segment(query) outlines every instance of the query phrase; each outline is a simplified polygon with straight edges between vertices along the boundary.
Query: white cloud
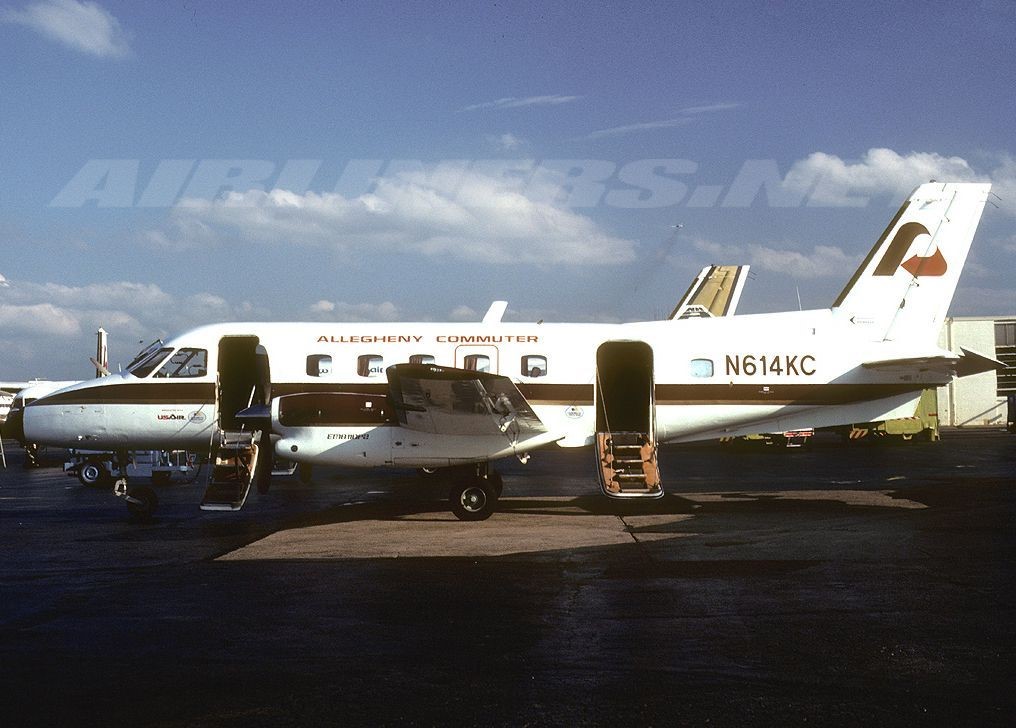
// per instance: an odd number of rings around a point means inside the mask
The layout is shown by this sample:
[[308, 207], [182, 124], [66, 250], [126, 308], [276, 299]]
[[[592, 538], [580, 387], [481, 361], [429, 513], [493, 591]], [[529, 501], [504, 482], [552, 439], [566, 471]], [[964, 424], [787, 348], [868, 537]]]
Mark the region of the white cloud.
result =
[[685, 125], [693, 121], [692, 117], [676, 117], [668, 119], [636, 123], [603, 129], [591, 132], [584, 138], [589, 139], [595, 139], [613, 136], [618, 136], [643, 131], [666, 128], [672, 128]]
[[507, 109], [533, 106], [558, 105], [576, 101], [583, 97], [575, 95], [541, 95], [525, 97], [507, 97], [466, 106], [459, 109], [460, 112], [464, 112], [488, 109]]
[[360, 322], [377, 321], [397, 321], [400, 317], [400, 311], [394, 303], [386, 301], [379, 304], [336, 302], [321, 300], [308, 307], [315, 319], [331, 321]]
[[217, 232], [239, 234], [245, 241], [323, 246], [345, 251], [410, 253], [500, 264], [613, 264], [633, 259], [634, 242], [604, 233], [592, 220], [551, 201], [553, 196], [536, 184], [523, 191], [518, 180], [492, 177], [459, 168], [431, 173], [407, 172], [378, 180], [374, 192], [350, 199], [336, 193], [295, 193], [284, 190], [232, 192], [215, 200], [186, 200], [173, 211], [174, 232], [154, 231], [146, 237], [163, 246], [179, 239], [181, 248], [191, 244], [194, 229], [202, 240]]
[[28, 5], [22, 10], [7, 9], [0, 17], [3, 21], [22, 25], [78, 51], [101, 57], [123, 57], [129, 53], [128, 37], [117, 19], [97, 3], [77, 0], [41, 0]]
[[776, 272], [781, 272], [796, 278], [845, 277], [857, 268], [860, 260], [845, 253], [841, 248], [833, 246], [816, 246], [807, 252], [773, 248], [761, 245], [750, 245], [748, 249], [750, 263], [755, 269]]
[[45, 376], [59, 378], [88, 375], [88, 357], [94, 350], [94, 333], [101, 326], [109, 331], [114, 360], [124, 363], [131, 358], [139, 343], [214, 321], [265, 318], [264, 313], [248, 303], [232, 304], [216, 294], [200, 292], [182, 296], [169, 294], [156, 285], [123, 281], [80, 286], [13, 280], [0, 289], [0, 330], [5, 337], [19, 342], [19, 347], [0, 349], [0, 369], [19, 372], [20, 376]]
[[750, 264], [754, 270], [781, 273], [800, 279], [831, 277], [845, 278], [858, 267], [860, 258], [849, 255], [839, 247], [822, 245], [814, 246], [809, 252], [788, 248], [778, 248], [760, 244], [750, 244], [745, 246], [725, 245], [698, 239], [692, 244], [696, 250], [709, 256], [712, 263], [729, 265]]
[[1006, 154], [987, 161], [985, 170], [978, 170], [963, 157], [942, 155], [932, 152], [911, 152], [905, 155], [887, 148], [871, 148], [859, 160], [848, 161], [831, 154], [816, 152], [794, 163], [785, 177], [782, 186], [791, 193], [807, 199], [810, 206], [863, 207], [873, 198], [883, 196], [896, 200], [909, 194], [915, 187], [930, 180], [947, 181], [991, 181], [995, 195], [991, 202], [1010, 215], [1016, 215], [1016, 160]]
[[3, 298], [20, 302], [42, 300], [61, 306], [73, 308], [87, 308], [91, 309], [137, 305], [143, 302], [145, 305], [163, 307], [171, 304], [173, 299], [156, 285], [130, 282], [115, 282], [89, 285], [77, 287], [53, 283], [18, 282], [16, 286], [10, 286]]
[[47, 335], [63, 336], [74, 335], [81, 331], [79, 318], [74, 313], [48, 303], [42, 303], [27, 305], [0, 303], [0, 325], [3, 329]]
[[509, 152], [514, 151], [527, 145], [527, 141], [509, 132], [503, 133], [505, 134], [488, 136], [487, 139], [489, 143], [500, 151]]
[[325, 300], [320, 300], [309, 307], [312, 313], [328, 313], [334, 311], [336, 307], [335, 303]]
[[459, 305], [452, 310], [450, 314], [451, 321], [476, 321], [480, 320], [480, 314], [472, 308], [466, 305]]
[[597, 130], [589, 133], [583, 138], [590, 140], [613, 136], [618, 136], [645, 131], [683, 126], [694, 121], [698, 115], [736, 109], [740, 104], [732, 103], [718, 103], [690, 107], [680, 110], [676, 116], [670, 118], [629, 124]]

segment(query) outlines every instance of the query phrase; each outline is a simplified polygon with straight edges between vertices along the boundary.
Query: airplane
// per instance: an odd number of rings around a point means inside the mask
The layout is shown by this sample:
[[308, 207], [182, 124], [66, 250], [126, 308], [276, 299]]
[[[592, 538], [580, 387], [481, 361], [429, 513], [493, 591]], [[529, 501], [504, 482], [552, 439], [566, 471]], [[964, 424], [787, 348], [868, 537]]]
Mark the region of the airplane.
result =
[[[665, 493], [656, 457], [659, 445], [888, 419], [912, 414], [922, 391], [963, 375], [1000, 367], [996, 360], [965, 349], [957, 353], [939, 348], [936, 341], [991, 187], [987, 183], [929, 183], [919, 186], [904, 203], [830, 308], [767, 314], [684, 318], [616, 324], [504, 323], [507, 302], [495, 302], [480, 323], [226, 323], [203, 326], [147, 348], [121, 373], [73, 385], [27, 405], [17, 425], [21, 438], [50, 445], [115, 451], [210, 448], [212, 466], [201, 509], [239, 510], [253, 485], [266, 492], [272, 454], [300, 464], [435, 469], [448, 481], [451, 510], [462, 520], [482, 520], [495, 511], [503, 482], [490, 463], [514, 455], [524, 462], [539, 447], [593, 447], [601, 493], [619, 499], [659, 498]], [[153, 491], [119, 479], [113, 489], [136, 515], [148, 516], [158, 503]]]
[[0, 425], [0, 436], [16, 438], [25, 449], [26, 454], [25, 467], [37, 467], [39, 463], [39, 447], [38, 443], [25, 439], [22, 426], [23, 413], [25, 405], [68, 386], [79, 383], [79, 380], [68, 380], [54, 381], [37, 379], [26, 382], [3, 382], [16, 391], [4, 420]]
[[736, 266], [710, 265], [703, 268], [670, 313], [667, 319], [681, 319], [695, 317], [728, 316], [734, 315], [750, 271], [750, 266], [746, 265]]

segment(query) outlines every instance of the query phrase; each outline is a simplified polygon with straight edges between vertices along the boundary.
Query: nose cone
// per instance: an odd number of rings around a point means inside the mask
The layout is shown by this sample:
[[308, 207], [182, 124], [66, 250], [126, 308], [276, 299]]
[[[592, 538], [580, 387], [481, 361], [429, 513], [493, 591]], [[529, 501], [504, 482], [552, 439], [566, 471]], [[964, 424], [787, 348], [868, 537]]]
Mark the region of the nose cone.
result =
[[22, 417], [21, 434], [26, 442], [35, 444], [62, 447], [83, 447], [85, 442], [92, 442], [105, 430], [105, 413], [101, 404], [96, 404], [97, 391], [91, 387], [89, 382], [72, 383], [60, 389], [39, 392], [39, 397], [30, 399], [27, 395]]

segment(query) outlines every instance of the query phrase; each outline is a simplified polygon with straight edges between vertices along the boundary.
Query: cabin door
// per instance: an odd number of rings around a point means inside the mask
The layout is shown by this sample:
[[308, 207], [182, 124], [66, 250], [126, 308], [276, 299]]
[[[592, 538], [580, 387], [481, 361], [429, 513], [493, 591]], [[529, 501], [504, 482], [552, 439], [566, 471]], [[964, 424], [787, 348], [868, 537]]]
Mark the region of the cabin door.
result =
[[254, 405], [268, 405], [271, 400], [271, 384], [269, 363], [266, 349], [260, 345], [257, 336], [230, 336], [220, 339], [218, 351], [217, 390], [217, 410], [220, 429], [225, 431], [238, 430], [240, 426], [236, 419], [237, 413]]
[[601, 345], [597, 351], [595, 396], [596, 416], [596, 450], [601, 487], [606, 495], [613, 497], [658, 497], [663, 494], [657, 463], [657, 448], [655, 434], [654, 367], [652, 348], [646, 343], [637, 341], [610, 341]]

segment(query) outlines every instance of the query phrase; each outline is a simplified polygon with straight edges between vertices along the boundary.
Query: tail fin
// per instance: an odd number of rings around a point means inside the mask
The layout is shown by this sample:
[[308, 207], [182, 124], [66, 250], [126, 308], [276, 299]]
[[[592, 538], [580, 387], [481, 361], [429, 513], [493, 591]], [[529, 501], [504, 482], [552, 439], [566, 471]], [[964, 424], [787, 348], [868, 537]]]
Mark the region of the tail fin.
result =
[[750, 269], [749, 265], [735, 266], [710, 265], [703, 268], [669, 315], [667, 319], [679, 319], [708, 316], [730, 316], [734, 315]]
[[990, 188], [988, 183], [926, 183], [917, 188], [905, 202], [833, 305], [843, 315], [854, 323], [868, 326], [879, 340], [920, 340], [931, 345], [935, 342], [953, 296]]

